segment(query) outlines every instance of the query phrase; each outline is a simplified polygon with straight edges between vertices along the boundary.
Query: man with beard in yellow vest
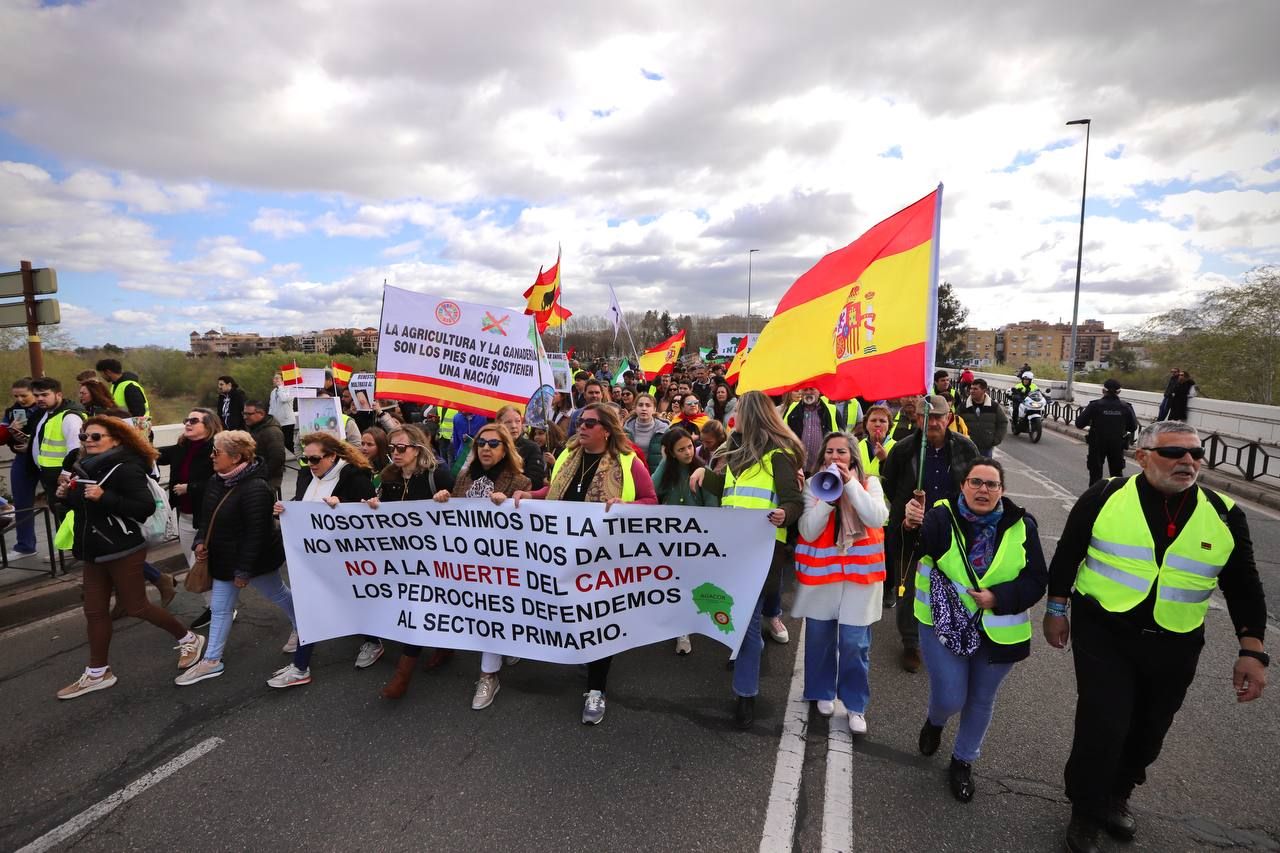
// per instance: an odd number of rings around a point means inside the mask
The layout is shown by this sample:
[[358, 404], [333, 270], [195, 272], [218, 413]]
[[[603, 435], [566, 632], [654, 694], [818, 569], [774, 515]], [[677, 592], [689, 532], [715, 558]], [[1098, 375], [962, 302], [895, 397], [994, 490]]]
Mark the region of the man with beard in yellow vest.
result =
[[1267, 611], [1244, 513], [1230, 498], [1196, 484], [1204, 452], [1196, 430], [1183, 422], [1153, 422], [1140, 435], [1136, 459], [1143, 472], [1133, 477], [1108, 479], [1088, 488], [1071, 510], [1050, 568], [1049, 599], [1043, 628], [1047, 642], [1060, 649], [1072, 640], [1078, 694], [1072, 751], [1063, 775], [1073, 812], [1066, 839], [1069, 851], [1096, 851], [1099, 828], [1122, 840], [1133, 839], [1138, 829], [1128, 801], [1135, 787], [1143, 783], [1193, 679], [1204, 642], [1204, 622], [1213, 590], [1221, 588], [1240, 648], [1231, 674], [1237, 702], [1251, 702], [1263, 693], [1269, 659], [1263, 647]]

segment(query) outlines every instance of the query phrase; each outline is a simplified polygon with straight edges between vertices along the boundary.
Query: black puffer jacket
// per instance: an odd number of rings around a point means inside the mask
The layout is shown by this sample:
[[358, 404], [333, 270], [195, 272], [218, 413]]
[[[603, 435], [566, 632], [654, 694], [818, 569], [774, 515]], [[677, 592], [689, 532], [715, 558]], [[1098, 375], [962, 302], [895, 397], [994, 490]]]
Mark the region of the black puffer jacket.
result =
[[384, 474], [378, 490], [378, 500], [389, 502], [396, 501], [430, 500], [438, 490], [452, 490], [455, 482], [451, 472], [443, 466], [437, 466], [433, 471], [413, 476], [407, 482], [397, 476], [389, 478]]
[[[217, 580], [232, 581], [238, 576], [246, 578], [266, 574], [279, 569], [286, 560], [281, 535], [274, 521], [273, 507], [277, 497], [267, 481], [266, 466], [261, 459], [256, 459], [240, 475], [228, 482], [217, 474], [209, 481], [195, 542], [207, 545], [210, 575]], [[212, 517], [212, 538], [208, 535]]]
[[[181, 509], [182, 497], [173, 492], [174, 486], [186, 483], [191, 516], [196, 516], [200, 514], [206, 488], [213, 475], [211, 452], [213, 442], [206, 440], [193, 442], [186, 441], [159, 449], [160, 454], [157, 464], [163, 466], [170, 466], [169, 495], [170, 506], [177, 510]], [[188, 454], [191, 458], [188, 475], [185, 479], [179, 476], [179, 469]]]
[[[369, 499], [376, 495], [372, 480], [372, 471], [347, 464], [338, 473], [338, 482], [332, 493], [342, 503], [351, 503]], [[294, 501], [301, 501], [313, 479], [310, 467], [301, 469], [297, 479]]]
[[103, 562], [119, 558], [147, 548], [140, 524], [155, 511], [155, 503], [147, 483], [149, 465], [135, 453], [122, 446], [93, 456], [81, 455], [72, 468], [74, 478], [98, 481], [104, 492], [98, 501], [85, 500], [83, 485], [70, 489], [61, 501], [75, 513], [73, 555], [87, 562]]

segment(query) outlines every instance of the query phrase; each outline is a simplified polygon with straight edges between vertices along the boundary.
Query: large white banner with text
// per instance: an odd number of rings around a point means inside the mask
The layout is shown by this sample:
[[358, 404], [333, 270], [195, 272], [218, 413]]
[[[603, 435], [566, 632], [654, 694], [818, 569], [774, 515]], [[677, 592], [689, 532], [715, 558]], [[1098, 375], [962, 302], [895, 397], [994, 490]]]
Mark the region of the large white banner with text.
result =
[[603, 504], [525, 500], [517, 510], [509, 499], [500, 507], [485, 499], [454, 499], [442, 504], [431, 501], [382, 504], [376, 511], [362, 504], [287, 503], [281, 520], [300, 637], [304, 643], [361, 634], [417, 645], [492, 652], [558, 663], [580, 663], [684, 634], [701, 633], [737, 651], [768, 571], [776, 532], [762, 510], [616, 505], [606, 513]]

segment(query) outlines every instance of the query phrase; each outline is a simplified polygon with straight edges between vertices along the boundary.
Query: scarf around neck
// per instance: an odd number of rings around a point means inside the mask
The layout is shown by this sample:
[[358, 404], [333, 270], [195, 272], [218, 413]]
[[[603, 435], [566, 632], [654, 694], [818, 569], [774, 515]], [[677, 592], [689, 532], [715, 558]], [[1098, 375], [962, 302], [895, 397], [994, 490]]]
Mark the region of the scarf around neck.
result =
[[[606, 450], [600, 457], [595, 472], [583, 498], [584, 502], [604, 502], [611, 498], [622, 498], [623, 478], [620, 462]], [[583, 462], [584, 452], [579, 444], [565, 451], [569, 456], [564, 463], [559, 475], [552, 480], [546, 500], [562, 500], [574, 481]]]

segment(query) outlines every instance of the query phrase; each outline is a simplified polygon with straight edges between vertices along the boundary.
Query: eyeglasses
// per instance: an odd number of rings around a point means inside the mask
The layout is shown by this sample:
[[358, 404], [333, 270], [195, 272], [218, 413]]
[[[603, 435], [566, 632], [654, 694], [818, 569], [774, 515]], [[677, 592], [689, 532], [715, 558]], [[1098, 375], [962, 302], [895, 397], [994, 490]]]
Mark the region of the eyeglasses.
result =
[[301, 457], [303, 462], [304, 462], [309, 466], [314, 466], [323, 462], [327, 455], [313, 456], [304, 456]]
[[1193, 460], [1199, 461], [1203, 459], [1205, 451], [1203, 447], [1190, 447], [1164, 446], [1162, 447], [1144, 448], [1157, 454], [1163, 458], [1171, 460], [1177, 460], [1182, 458], [1184, 454], [1189, 454]]
[[193, 425], [203, 423], [203, 418], [199, 417], [193, 418], [186, 418], [181, 422], [185, 425]]
[[397, 444], [388, 444], [388, 446], [390, 451], [394, 453], [405, 453], [410, 449], [417, 448], [421, 445], [413, 444]]
[[992, 481], [974, 477], [966, 479], [965, 483], [975, 490], [986, 489], [992, 491], [1002, 489], [1002, 484], [998, 481]]
[[475, 445], [479, 448], [497, 449], [499, 447], [504, 443], [498, 439], [485, 439], [477, 438], [475, 441]]
[[210, 454], [211, 457], [218, 457], [224, 452], [215, 446], [211, 449]]
[[578, 421], [578, 429], [587, 428], [594, 428], [600, 425], [602, 421], [592, 418], [583, 418]]
[[79, 433], [78, 437], [81, 442], [89, 441], [96, 442], [101, 440], [109, 435], [108, 433]]

